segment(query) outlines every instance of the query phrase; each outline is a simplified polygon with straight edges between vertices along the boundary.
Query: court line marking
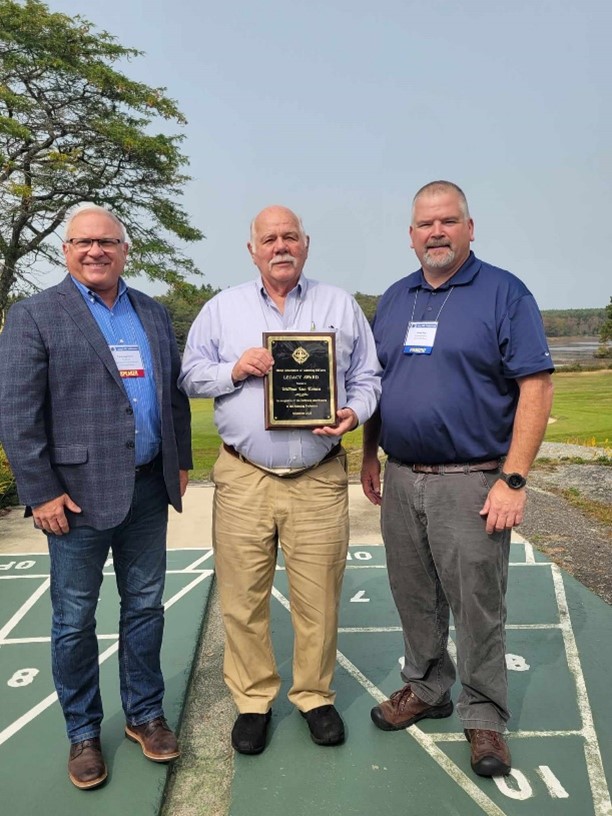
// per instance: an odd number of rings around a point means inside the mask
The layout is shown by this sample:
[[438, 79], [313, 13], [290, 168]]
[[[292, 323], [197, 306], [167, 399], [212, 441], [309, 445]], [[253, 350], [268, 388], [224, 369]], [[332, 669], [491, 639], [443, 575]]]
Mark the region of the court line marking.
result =
[[575, 682], [579, 710], [582, 721], [582, 729], [585, 741], [584, 752], [592, 795], [597, 816], [610, 816], [612, 812], [612, 804], [608, 787], [605, 780], [605, 773], [591, 707], [572, 624], [561, 569], [555, 564], [551, 564], [551, 571], [558, 605], [562, 631], [569, 668]]
[[[57, 701], [57, 693], [53, 692], [38, 703], [1, 731], [0, 732], [0, 746], [17, 733], [54, 703]], [[176, 603], [188, 592], [212, 574], [214, 570], [209, 570], [204, 573], [199, 574], [189, 583], [167, 601], [164, 605], [165, 610], [170, 608]], [[119, 647], [118, 640], [98, 655], [98, 661], [100, 665], [117, 652]]]
[[[0, 576], [0, 580], [38, 579], [44, 579], [49, 576], [43, 574], [24, 574], [20, 575], [8, 575]], [[166, 575], [180, 575], [207, 571], [204, 569], [193, 569], [189, 567], [184, 569], [171, 569], [166, 571]], [[104, 577], [115, 575], [114, 570], [110, 570], [103, 570]]]
[[[374, 626], [372, 627], [338, 627], [338, 633], [374, 633], [397, 632], [402, 632], [402, 626], [382, 626], [378, 627]], [[505, 630], [537, 630], [556, 629], [560, 630], [562, 627], [562, 623], [551, 623], [547, 624], [506, 624]], [[449, 631], [455, 631], [455, 626], [450, 624]]]
[[[477, 803], [488, 816], [507, 816], [459, 767], [435, 744], [430, 734], [426, 734], [415, 725], [405, 731], [421, 745], [421, 746], [444, 771]], [[388, 697], [374, 684], [341, 652], [337, 651], [336, 657], [339, 664], [379, 703]], [[290, 604], [288, 600], [280, 591], [273, 587], [272, 594], [286, 610], [290, 611]]]
[[[552, 625], [507, 625], [506, 629], [515, 628], [559, 628], [563, 637], [567, 663], [575, 684], [578, 708], [582, 723], [582, 729], [575, 731], [512, 732], [512, 737], [580, 736], [584, 741], [585, 762], [590, 786], [595, 816], [612, 816], [612, 807], [597, 735], [570, 615], [561, 569], [553, 562], [536, 562], [532, 545], [524, 540], [526, 561], [515, 566], [536, 566], [543, 565], [550, 566], [560, 623]], [[480, 789], [442, 752], [442, 757], [447, 761], [440, 761], [436, 753], [429, 750], [437, 742], [464, 741], [461, 734], [449, 734], [427, 735], [414, 725], [405, 731], [415, 739], [450, 776], [472, 797], [471, 787], [482, 793]], [[379, 702], [387, 698], [343, 653], [337, 650], [337, 662]], [[273, 587], [271, 594], [290, 612], [290, 602], [280, 591]], [[485, 795], [484, 800], [497, 810], [488, 811], [479, 799], [475, 799], [487, 813], [504, 813]], [[464, 780], [469, 784], [470, 790], [463, 785]], [[391, 631], [385, 628], [381, 631]]]
[[196, 571], [196, 568], [202, 563], [207, 560], [211, 558], [213, 554], [213, 550], [209, 549], [200, 557], [184, 568], [184, 572], [189, 572]]
[[50, 584], [50, 578], [48, 575], [45, 581], [36, 589], [9, 620], [0, 630], [0, 643], [23, 618], [27, 613], [46, 592], [49, 588]]
[[[387, 570], [387, 564], [354, 564], [348, 563], [345, 569], [346, 571], [368, 569]], [[509, 562], [509, 567], [549, 567], [552, 562], [546, 561], [534, 561], [532, 562]], [[275, 572], [285, 572], [286, 570], [285, 566], [277, 564], [275, 568]]]

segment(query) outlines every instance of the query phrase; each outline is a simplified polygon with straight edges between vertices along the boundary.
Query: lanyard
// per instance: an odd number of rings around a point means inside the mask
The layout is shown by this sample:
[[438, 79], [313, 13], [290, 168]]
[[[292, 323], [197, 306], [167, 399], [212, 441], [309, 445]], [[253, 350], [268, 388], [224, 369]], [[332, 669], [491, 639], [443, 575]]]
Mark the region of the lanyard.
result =
[[[438, 322], [440, 315], [454, 288], [454, 286], [451, 286], [447, 295], [443, 302], [435, 319], [435, 322]], [[409, 322], [410, 324], [414, 322], [414, 318], [416, 307], [417, 300], [420, 289], [417, 289], [415, 295], [411, 317]]]

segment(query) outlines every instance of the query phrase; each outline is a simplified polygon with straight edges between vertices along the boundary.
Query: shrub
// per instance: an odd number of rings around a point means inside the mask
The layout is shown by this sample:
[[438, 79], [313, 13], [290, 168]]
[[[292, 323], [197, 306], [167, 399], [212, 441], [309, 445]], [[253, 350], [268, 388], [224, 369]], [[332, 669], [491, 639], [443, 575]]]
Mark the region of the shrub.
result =
[[0, 445], [0, 508], [10, 506], [18, 503], [15, 481], [5, 453]]

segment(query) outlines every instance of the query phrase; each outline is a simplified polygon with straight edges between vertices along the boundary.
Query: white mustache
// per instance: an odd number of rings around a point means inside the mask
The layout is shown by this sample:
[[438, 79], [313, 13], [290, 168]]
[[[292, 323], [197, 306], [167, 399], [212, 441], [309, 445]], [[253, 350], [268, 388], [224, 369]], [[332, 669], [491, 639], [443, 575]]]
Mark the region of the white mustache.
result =
[[295, 267], [295, 258], [289, 254], [282, 254], [284, 255], [275, 256], [270, 262], [270, 266], [281, 263], [290, 263]]

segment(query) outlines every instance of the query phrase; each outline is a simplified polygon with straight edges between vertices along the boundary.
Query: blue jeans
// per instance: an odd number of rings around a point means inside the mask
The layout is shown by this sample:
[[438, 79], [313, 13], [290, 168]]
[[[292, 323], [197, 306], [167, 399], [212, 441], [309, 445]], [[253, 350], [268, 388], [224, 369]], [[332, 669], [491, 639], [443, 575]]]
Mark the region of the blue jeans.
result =
[[111, 549], [120, 601], [119, 636], [119, 670], [122, 707], [129, 725], [139, 725], [163, 714], [162, 703], [164, 686], [160, 663], [160, 653], [164, 622], [162, 599], [166, 566], [166, 536], [168, 512], [168, 498], [162, 473], [151, 473], [137, 477], [131, 507], [124, 521], [116, 527], [106, 530], [97, 530], [90, 527], [74, 527], [66, 534], [60, 536], [48, 535], [51, 569], [52, 631], [52, 665], [54, 681], [66, 722], [68, 737], [72, 743], [99, 736], [103, 714], [99, 685], [98, 649], [95, 614], [103, 576], [102, 569]]

